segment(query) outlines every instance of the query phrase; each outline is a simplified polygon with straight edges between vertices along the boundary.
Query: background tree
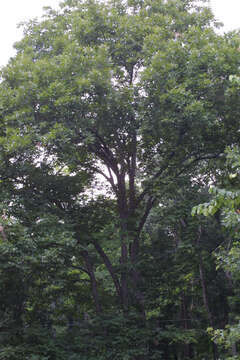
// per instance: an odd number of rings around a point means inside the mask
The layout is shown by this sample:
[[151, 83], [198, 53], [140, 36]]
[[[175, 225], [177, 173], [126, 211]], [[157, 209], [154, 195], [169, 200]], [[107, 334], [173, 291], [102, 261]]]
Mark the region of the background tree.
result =
[[238, 323], [239, 319], [238, 294], [239, 268], [238, 269], [239, 255], [239, 206], [240, 202], [239, 189], [239, 170], [240, 162], [239, 147], [229, 148], [226, 151], [227, 159], [225, 173], [218, 185], [209, 189], [212, 196], [209, 202], [197, 206], [193, 208], [193, 214], [198, 213], [206, 216], [213, 215], [220, 212], [221, 223], [225, 228], [228, 235], [225, 242], [222, 243], [215, 252], [217, 262], [217, 266], [223, 269], [228, 282], [228, 286], [230, 290], [229, 295], [229, 303], [230, 311], [227, 324], [224, 329], [216, 329], [210, 328], [209, 331], [213, 335], [213, 339], [222, 346], [223, 349], [227, 349], [227, 355], [233, 354], [228, 359], [239, 358], [238, 351], [238, 345], [240, 336]]

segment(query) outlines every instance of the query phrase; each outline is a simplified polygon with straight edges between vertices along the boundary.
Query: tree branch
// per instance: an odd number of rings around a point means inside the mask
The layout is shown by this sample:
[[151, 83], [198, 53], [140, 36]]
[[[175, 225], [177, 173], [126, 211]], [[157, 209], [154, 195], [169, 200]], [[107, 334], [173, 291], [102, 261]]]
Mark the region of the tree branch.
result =
[[99, 244], [96, 240], [93, 240], [93, 245], [94, 243], [95, 248], [103, 260], [104, 263], [111, 276], [115, 286], [117, 293], [121, 300], [122, 296], [122, 293], [121, 288], [117, 275], [116, 275], [111, 262], [107, 255]]

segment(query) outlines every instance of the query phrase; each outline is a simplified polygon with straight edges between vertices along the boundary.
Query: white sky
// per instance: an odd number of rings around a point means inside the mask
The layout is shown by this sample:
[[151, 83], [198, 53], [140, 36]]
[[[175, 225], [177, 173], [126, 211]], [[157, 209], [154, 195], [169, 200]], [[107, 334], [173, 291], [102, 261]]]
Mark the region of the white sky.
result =
[[[60, 0], [1, 0], [0, 9], [0, 25], [1, 43], [0, 62], [0, 66], [6, 64], [11, 56], [15, 53], [12, 47], [13, 43], [21, 39], [22, 34], [21, 29], [17, 29], [17, 23], [28, 20], [35, 17], [41, 16], [43, 6], [49, 6], [56, 8], [60, 1]], [[226, 31], [240, 28], [240, 0], [210, 0], [210, 4], [214, 13], [216, 18], [225, 24], [224, 30]]]

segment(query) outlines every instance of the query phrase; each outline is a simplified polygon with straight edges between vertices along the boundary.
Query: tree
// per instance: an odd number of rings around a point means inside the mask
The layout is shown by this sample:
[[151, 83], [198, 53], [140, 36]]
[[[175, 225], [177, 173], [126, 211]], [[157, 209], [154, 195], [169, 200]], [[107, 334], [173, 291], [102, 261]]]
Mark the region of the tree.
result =
[[[144, 241], [143, 229], [151, 209], [176, 187], [176, 182], [186, 175], [193, 177], [201, 175], [200, 163], [207, 169], [210, 160], [219, 158], [226, 146], [239, 141], [238, 122], [239, 104], [237, 98], [239, 89], [228, 77], [239, 75], [239, 37], [234, 33], [223, 36], [217, 35], [212, 27], [214, 19], [209, 9], [190, 0], [178, 1], [110, 1], [104, 4], [93, 1], [63, 1], [59, 11], [48, 9], [44, 18], [41, 22], [32, 21], [25, 25], [25, 35], [22, 41], [16, 44], [17, 54], [2, 71], [2, 79], [0, 91], [1, 125], [1, 185], [8, 213], [30, 228], [43, 217], [53, 214], [73, 232], [78, 245], [78, 261], [83, 261], [90, 277], [97, 313], [103, 312], [98, 300], [96, 268], [101, 263], [107, 270], [114, 286], [114, 295], [127, 319], [133, 307], [140, 315], [137, 320], [143, 325], [146, 321], [145, 295], [142, 290], [142, 276], [139, 264]], [[97, 201], [96, 185], [101, 179], [103, 184], [100, 192], [104, 200]], [[93, 200], [88, 201], [94, 192]]]
[[215, 252], [218, 268], [222, 268], [225, 272], [231, 292], [229, 297], [230, 311], [229, 321], [226, 325], [224, 329], [219, 329], [215, 330], [211, 327], [209, 330], [213, 337], [214, 341], [224, 348], [228, 350], [228, 355], [232, 354], [233, 357], [228, 357], [228, 359], [239, 359], [237, 345], [240, 339], [239, 324], [239, 312], [238, 299], [239, 295], [238, 291], [239, 271], [238, 265], [239, 259], [239, 206], [240, 202], [239, 181], [239, 177], [240, 157], [239, 148], [236, 146], [226, 148], [226, 158], [227, 158], [225, 171], [221, 182], [219, 181], [218, 186], [212, 186], [209, 190], [212, 196], [209, 202], [201, 204], [193, 208], [192, 214], [201, 214], [208, 216], [217, 214], [220, 216], [221, 222], [227, 231], [228, 236], [227, 241], [219, 246]]
[[167, 358], [166, 354], [176, 352], [180, 358], [194, 358], [209, 357], [215, 359], [219, 358], [216, 344], [210, 341], [210, 337], [206, 330], [208, 327], [217, 328], [227, 323], [228, 310], [227, 293], [227, 282], [224, 274], [220, 269], [216, 270], [216, 262], [212, 252], [224, 242], [225, 238], [216, 219], [206, 218], [199, 219], [191, 217], [191, 209], [193, 205], [205, 200], [209, 197], [206, 191], [206, 184], [201, 184], [202, 180], [195, 179], [195, 185], [187, 178], [171, 194], [162, 201], [160, 206], [154, 208], [148, 220], [145, 230], [148, 235], [148, 242], [145, 246], [145, 253], [142, 265], [145, 271], [144, 277], [152, 285], [147, 287], [148, 305], [148, 313], [151, 317], [151, 321], [155, 321], [158, 326], [172, 340], [165, 343], [165, 352], [163, 358]]

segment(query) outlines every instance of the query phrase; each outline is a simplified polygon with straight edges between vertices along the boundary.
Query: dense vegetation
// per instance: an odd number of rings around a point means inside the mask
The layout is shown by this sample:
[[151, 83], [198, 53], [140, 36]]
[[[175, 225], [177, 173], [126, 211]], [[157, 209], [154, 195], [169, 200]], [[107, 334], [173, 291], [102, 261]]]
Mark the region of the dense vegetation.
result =
[[24, 25], [24, 38], [16, 44], [17, 54], [1, 72], [0, 95], [0, 184], [1, 201], [0, 252], [0, 360], [131, 360], [240, 359], [239, 294], [240, 268], [239, 226], [240, 214], [240, 151], [238, 147], [240, 136], [239, 118], [240, 110], [240, 38], [237, 32], [221, 35], [216, 31], [217, 23], [204, 1], [182, 0], [112, 0], [103, 2], [91, 0], [64, 0], [58, 11], [48, 8], [42, 21], [32, 21]]

